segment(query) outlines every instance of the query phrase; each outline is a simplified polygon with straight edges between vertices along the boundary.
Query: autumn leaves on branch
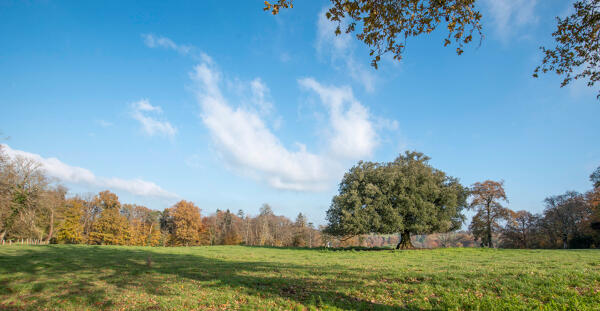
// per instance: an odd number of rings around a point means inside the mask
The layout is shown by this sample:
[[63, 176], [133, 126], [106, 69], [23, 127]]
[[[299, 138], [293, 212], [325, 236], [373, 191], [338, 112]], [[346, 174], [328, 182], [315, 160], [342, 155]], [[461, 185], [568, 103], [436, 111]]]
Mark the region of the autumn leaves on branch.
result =
[[[456, 53], [462, 55], [464, 46], [472, 41], [475, 34], [482, 40], [482, 16], [476, 5], [482, 0], [330, 0], [332, 5], [326, 13], [326, 18], [337, 24], [335, 34], [356, 32], [356, 38], [370, 48], [371, 66], [377, 68], [382, 56], [390, 52], [393, 59], [400, 61], [409, 38], [431, 33], [443, 24], [447, 33], [442, 45], [447, 46], [453, 42], [457, 44]], [[553, 72], [564, 77], [561, 87], [577, 79], [587, 79], [587, 85], [592, 88], [600, 78], [600, 0], [578, 0], [573, 3], [574, 13], [564, 18], [557, 17], [557, 29], [552, 35], [557, 43], [554, 48], [541, 47], [544, 56], [541, 65], [535, 68], [533, 76], [537, 78], [540, 73]], [[265, 1], [263, 9], [277, 16], [281, 9], [293, 8], [293, 0], [278, 0], [276, 1]], [[600, 91], [596, 98], [600, 98]]]

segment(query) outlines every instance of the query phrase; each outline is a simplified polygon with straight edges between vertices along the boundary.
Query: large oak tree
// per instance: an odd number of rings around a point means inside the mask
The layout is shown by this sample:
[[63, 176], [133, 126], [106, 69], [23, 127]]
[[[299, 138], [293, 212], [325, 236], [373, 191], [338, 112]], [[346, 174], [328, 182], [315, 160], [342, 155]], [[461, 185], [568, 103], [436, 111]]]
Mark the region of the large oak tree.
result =
[[328, 225], [326, 233], [347, 239], [359, 235], [373, 233], [388, 234], [401, 233], [401, 240], [397, 248], [407, 249], [413, 247], [410, 238], [411, 234], [426, 234], [436, 232], [448, 232], [459, 228], [463, 220], [462, 210], [466, 203], [467, 192], [457, 179], [446, 175], [443, 171], [433, 168], [428, 162], [430, 158], [419, 152], [406, 152], [394, 161], [387, 163], [360, 162], [344, 175], [339, 187], [339, 194], [334, 197], [330, 208], [327, 213]]

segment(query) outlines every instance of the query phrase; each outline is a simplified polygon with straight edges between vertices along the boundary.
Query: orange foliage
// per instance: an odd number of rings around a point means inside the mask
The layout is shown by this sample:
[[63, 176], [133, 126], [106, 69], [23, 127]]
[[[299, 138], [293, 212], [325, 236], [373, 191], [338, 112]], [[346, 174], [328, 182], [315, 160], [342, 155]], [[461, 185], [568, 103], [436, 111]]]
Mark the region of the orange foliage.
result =
[[169, 209], [165, 209], [165, 213], [167, 213], [172, 223], [172, 230], [170, 238], [170, 244], [175, 245], [189, 246], [192, 245], [199, 245], [201, 241], [201, 236], [204, 231], [204, 227], [202, 223], [202, 217], [201, 219], [200, 209], [191, 202], [182, 200]]

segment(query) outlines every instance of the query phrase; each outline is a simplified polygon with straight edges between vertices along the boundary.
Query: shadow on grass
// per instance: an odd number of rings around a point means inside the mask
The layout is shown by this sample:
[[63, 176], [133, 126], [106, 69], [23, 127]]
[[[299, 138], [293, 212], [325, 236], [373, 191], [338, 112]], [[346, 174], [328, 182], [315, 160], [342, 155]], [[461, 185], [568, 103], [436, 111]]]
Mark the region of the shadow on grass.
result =
[[249, 248], [255, 248], [276, 249], [297, 250], [320, 251], [397, 251], [392, 247], [367, 247], [359, 246], [337, 247], [311, 247], [313, 248], [305, 247], [279, 246], [265, 246], [243, 245], [238, 246]]
[[[137, 248], [90, 246], [49, 246], [19, 249], [14, 255], [0, 257], [0, 274], [8, 277], [0, 278], [0, 309], [5, 310], [21, 309], [1, 302], [15, 296], [30, 310], [43, 309], [66, 301], [80, 309], [91, 308], [106, 309], [120, 302], [109, 294], [102, 282], [121, 290], [132, 290], [160, 296], [178, 296], [182, 294], [165, 284], [165, 279], [181, 278], [209, 283], [205, 287], [234, 289], [238, 293], [265, 298], [281, 298], [298, 302], [305, 305], [338, 307], [343, 309], [376, 310], [410, 310], [414, 308], [387, 305], [365, 300], [342, 293], [343, 288], [366, 288], [364, 271], [353, 270], [338, 265], [318, 266], [318, 272], [314, 266], [272, 262], [234, 261], [204, 257], [200, 249], [184, 253], [155, 251], [151, 248]], [[20, 292], [13, 289], [25, 283], [32, 285], [30, 289]], [[75, 274], [74, 279], [65, 281], [65, 274]], [[324, 278], [308, 278], [302, 276], [316, 274]], [[146, 261], [149, 256], [152, 260], [152, 267], [147, 266]]]

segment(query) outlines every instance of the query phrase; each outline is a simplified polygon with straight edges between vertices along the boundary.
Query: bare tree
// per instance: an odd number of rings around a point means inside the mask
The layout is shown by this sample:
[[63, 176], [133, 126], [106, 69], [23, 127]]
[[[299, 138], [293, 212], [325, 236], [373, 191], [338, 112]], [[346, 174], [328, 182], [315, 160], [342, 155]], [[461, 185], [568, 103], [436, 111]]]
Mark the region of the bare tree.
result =
[[505, 247], [524, 248], [530, 248], [534, 242], [535, 236], [537, 234], [540, 217], [524, 210], [511, 213], [511, 216], [502, 232], [502, 242]]
[[4, 238], [5, 235], [10, 234], [14, 237], [21, 238], [28, 238], [39, 237], [43, 234], [43, 230], [37, 226], [37, 221], [36, 217], [40, 211], [41, 202], [43, 193], [48, 189], [48, 181], [39, 163], [31, 159], [18, 156], [13, 159], [8, 159], [8, 163], [3, 170], [2, 176], [4, 192], [9, 201], [3, 209], [5, 215], [0, 219], [1, 225], [0, 238]]

